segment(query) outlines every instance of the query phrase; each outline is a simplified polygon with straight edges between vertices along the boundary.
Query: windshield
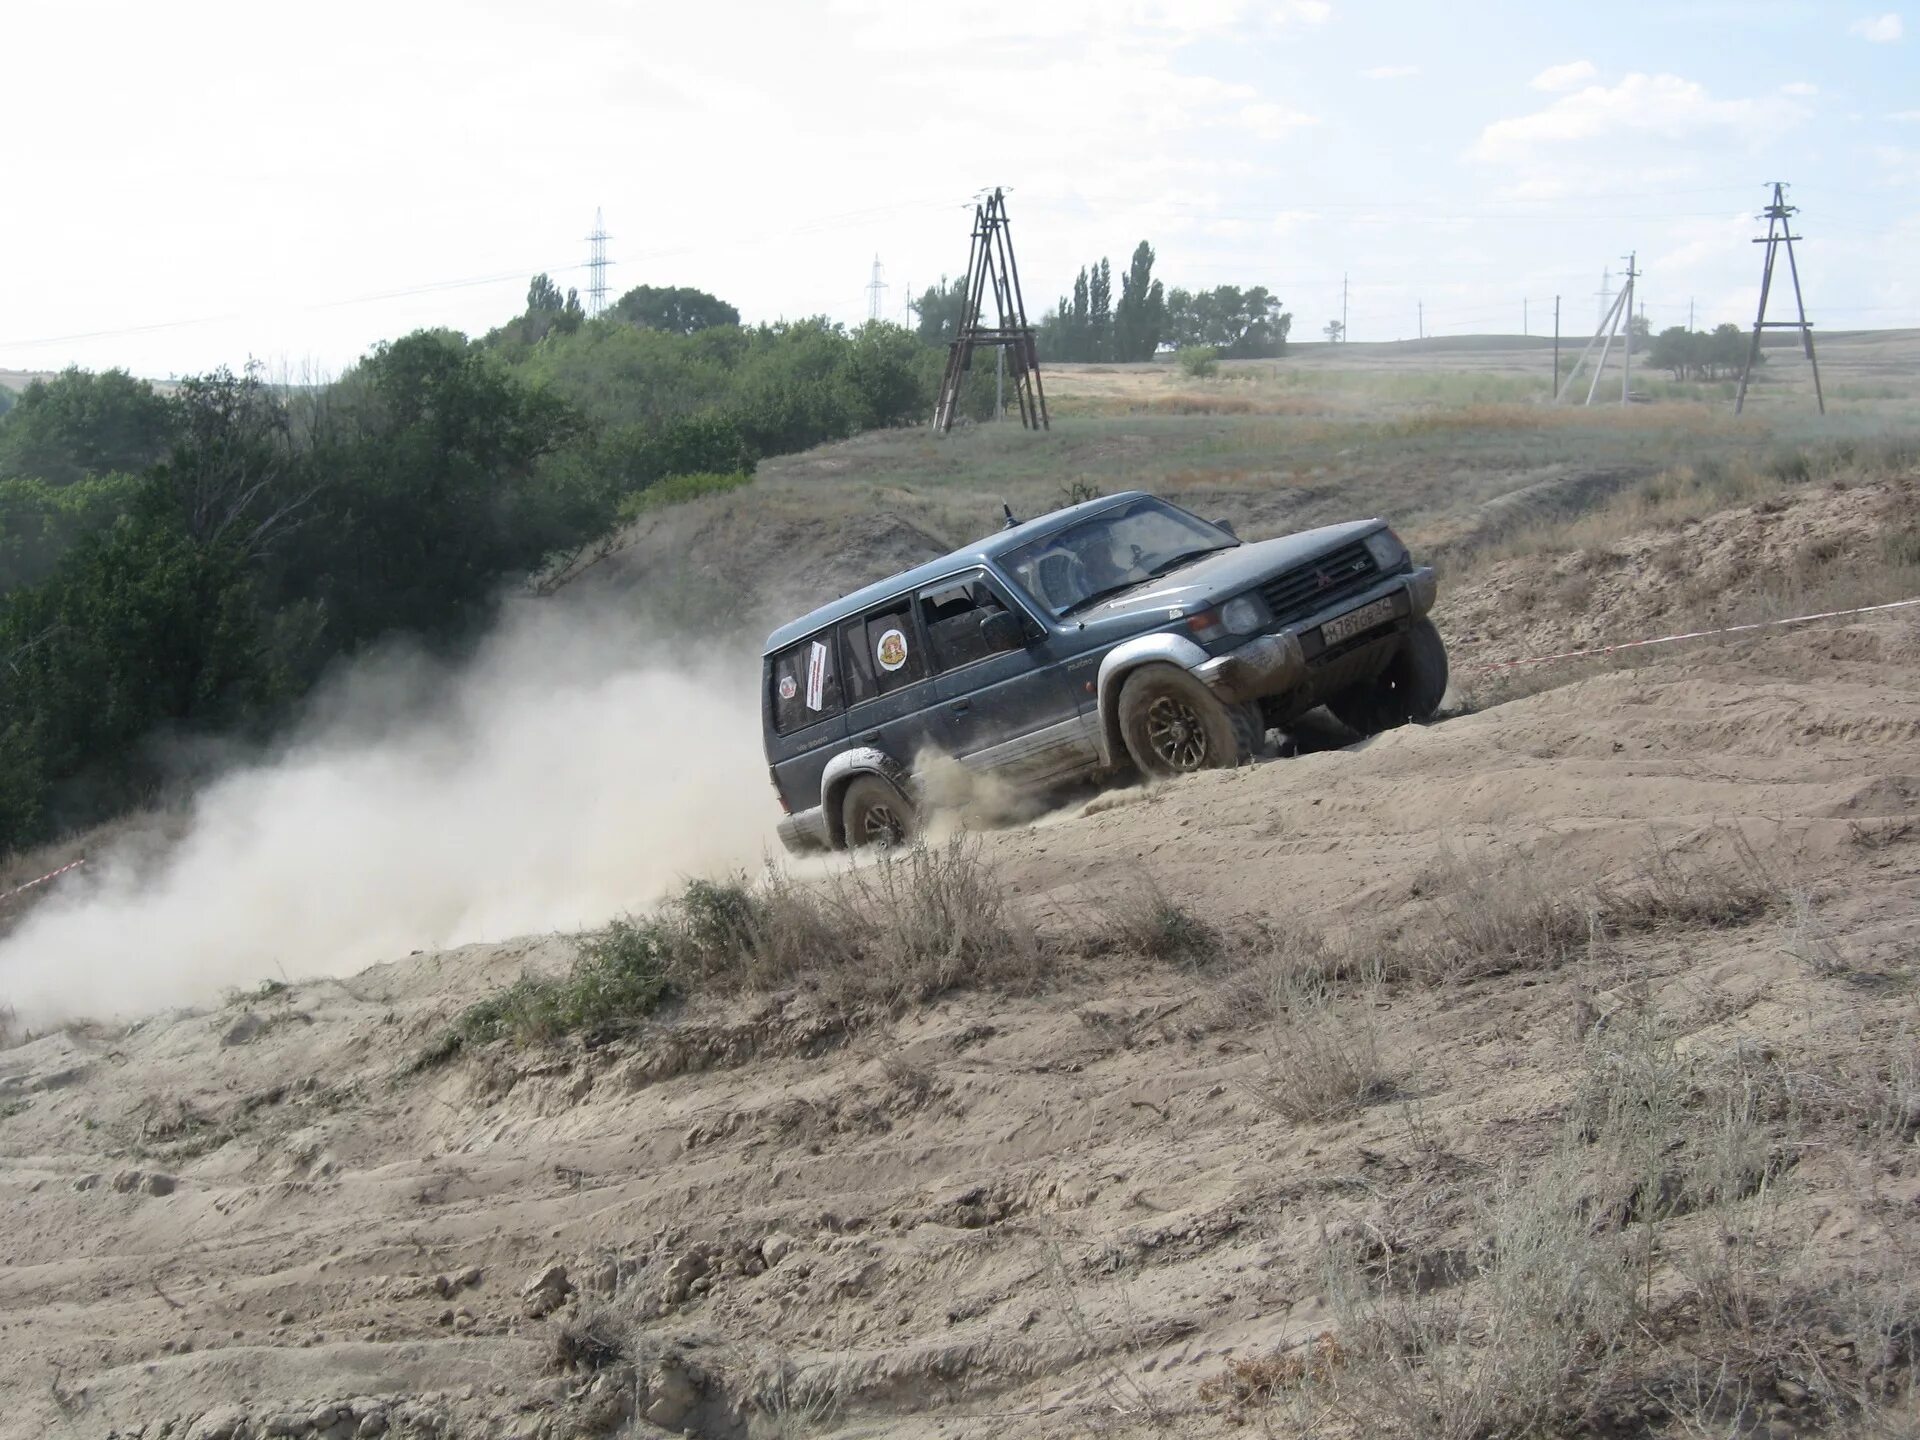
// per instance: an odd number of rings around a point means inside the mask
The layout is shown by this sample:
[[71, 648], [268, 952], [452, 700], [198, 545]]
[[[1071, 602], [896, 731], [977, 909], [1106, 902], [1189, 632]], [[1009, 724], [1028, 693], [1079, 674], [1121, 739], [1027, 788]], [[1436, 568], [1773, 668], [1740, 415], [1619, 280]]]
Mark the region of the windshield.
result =
[[1156, 498], [1144, 497], [1096, 513], [1060, 531], [1008, 553], [1001, 561], [1025, 590], [1059, 617], [1159, 576], [1195, 558], [1239, 543], [1224, 531]]

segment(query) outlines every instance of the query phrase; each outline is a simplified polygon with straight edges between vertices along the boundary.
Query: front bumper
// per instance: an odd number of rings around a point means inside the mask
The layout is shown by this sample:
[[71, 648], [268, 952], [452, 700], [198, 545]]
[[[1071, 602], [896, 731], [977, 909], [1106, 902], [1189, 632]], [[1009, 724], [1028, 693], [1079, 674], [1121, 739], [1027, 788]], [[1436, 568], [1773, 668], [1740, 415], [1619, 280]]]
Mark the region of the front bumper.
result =
[[[1429, 612], [1437, 595], [1437, 575], [1431, 567], [1421, 567], [1382, 582], [1272, 634], [1256, 636], [1231, 651], [1196, 666], [1193, 672], [1223, 701], [1236, 704], [1283, 694], [1308, 681], [1312, 669], [1334, 654], [1368, 643], [1389, 627], [1400, 626]], [[1330, 652], [1321, 640], [1320, 627], [1338, 617], [1387, 598], [1393, 599], [1392, 615], [1364, 633], [1344, 639]]]

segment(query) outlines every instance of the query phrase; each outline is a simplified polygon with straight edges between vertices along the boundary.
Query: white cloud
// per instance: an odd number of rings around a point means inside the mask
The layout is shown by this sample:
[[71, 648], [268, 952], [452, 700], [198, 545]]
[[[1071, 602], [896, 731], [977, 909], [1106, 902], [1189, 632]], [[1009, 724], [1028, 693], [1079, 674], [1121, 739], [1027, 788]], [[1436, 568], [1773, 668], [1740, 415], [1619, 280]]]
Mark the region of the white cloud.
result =
[[1568, 90], [1596, 77], [1598, 73], [1597, 68], [1589, 61], [1583, 59], [1549, 67], [1538, 74], [1529, 82], [1530, 87], [1539, 90], [1553, 92]]
[[1878, 44], [1893, 43], [1903, 39], [1904, 29], [1901, 16], [1893, 11], [1874, 17], [1865, 17], [1855, 20], [1848, 28], [1848, 34]]
[[1532, 114], [1498, 120], [1486, 126], [1469, 155], [1479, 161], [1525, 168], [1582, 142], [1611, 141], [1633, 136], [1659, 139], [1671, 144], [1710, 139], [1722, 142], [1733, 136], [1750, 143], [1783, 133], [1806, 114], [1803, 107], [1778, 95], [1759, 99], [1714, 100], [1700, 84], [1678, 76], [1633, 73], [1613, 87], [1592, 86], [1564, 96]]
[[1318, 125], [1319, 117], [1277, 103], [1261, 101], [1247, 104], [1241, 107], [1238, 118], [1241, 124], [1258, 138], [1265, 140], [1276, 140], [1285, 138], [1295, 130]]
[[1332, 7], [1328, 0], [1274, 0], [1268, 14], [1269, 22], [1280, 25], [1296, 22], [1311, 25], [1323, 24], [1330, 16]]
[[1420, 66], [1399, 64], [1401, 65], [1384, 65], [1365, 69], [1360, 72], [1362, 77], [1370, 80], [1379, 81], [1407, 78], [1420, 74]]
[[1906, 123], [1920, 122], [1920, 110], [1907, 110], [1889, 113], [1886, 117], [1890, 121]]
[[1819, 94], [1819, 87], [1813, 83], [1801, 81], [1787, 83], [1781, 87], [1781, 92], [1788, 95], [1802, 97], [1811, 97]]

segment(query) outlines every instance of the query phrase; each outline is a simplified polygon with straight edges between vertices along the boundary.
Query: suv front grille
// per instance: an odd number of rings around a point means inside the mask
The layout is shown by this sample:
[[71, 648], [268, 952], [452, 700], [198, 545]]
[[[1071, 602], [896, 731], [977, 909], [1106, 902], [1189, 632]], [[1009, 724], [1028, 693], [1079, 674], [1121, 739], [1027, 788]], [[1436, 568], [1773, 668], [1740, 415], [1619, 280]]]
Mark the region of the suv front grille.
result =
[[1378, 569], [1371, 554], [1361, 541], [1340, 548], [1315, 561], [1288, 572], [1265, 584], [1260, 591], [1278, 622], [1284, 623], [1365, 589], [1377, 579]]

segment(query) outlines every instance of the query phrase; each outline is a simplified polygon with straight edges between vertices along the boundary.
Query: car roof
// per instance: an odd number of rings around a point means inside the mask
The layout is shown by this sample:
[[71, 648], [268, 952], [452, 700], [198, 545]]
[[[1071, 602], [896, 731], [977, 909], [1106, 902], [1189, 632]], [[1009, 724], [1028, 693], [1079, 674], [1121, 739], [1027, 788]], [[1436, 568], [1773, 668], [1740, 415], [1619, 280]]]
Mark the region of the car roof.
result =
[[958, 569], [981, 564], [1029, 542], [1052, 534], [1086, 515], [1132, 500], [1151, 498], [1146, 491], [1127, 491], [1066, 507], [1001, 530], [937, 558], [864, 587], [820, 607], [774, 630], [766, 642], [765, 653], [777, 652], [817, 630], [895, 596], [941, 578]]

